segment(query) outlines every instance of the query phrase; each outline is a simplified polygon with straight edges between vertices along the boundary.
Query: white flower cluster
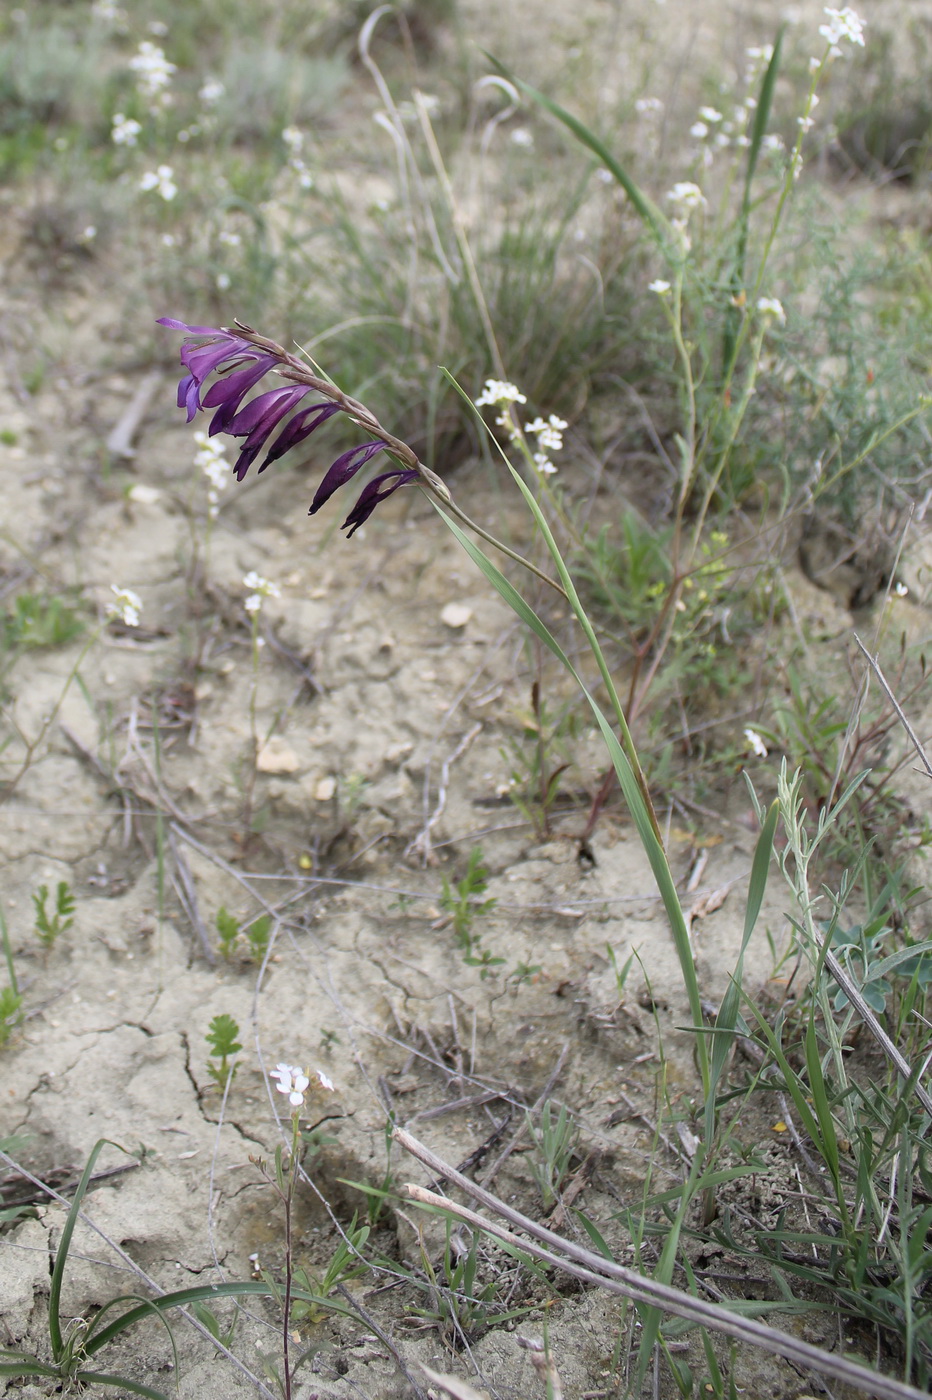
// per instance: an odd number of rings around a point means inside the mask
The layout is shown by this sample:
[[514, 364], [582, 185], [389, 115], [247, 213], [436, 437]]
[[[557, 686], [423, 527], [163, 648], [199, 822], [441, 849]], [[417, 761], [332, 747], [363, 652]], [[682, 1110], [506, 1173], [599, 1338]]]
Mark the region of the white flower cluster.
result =
[[757, 311], [762, 317], [774, 319], [781, 324], [785, 324], [786, 318], [785, 312], [781, 302], [777, 298], [767, 297], [760, 297], [757, 302]]
[[474, 402], [479, 407], [487, 405], [500, 405], [507, 406], [513, 403], [527, 403], [526, 396], [521, 393], [515, 385], [510, 382], [487, 378], [483, 392]]
[[251, 591], [244, 604], [245, 609], [252, 614], [257, 614], [261, 609], [264, 599], [268, 597], [280, 597], [280, 590], [277, 585], [261, 576], [255, 571], [250, 571], [243, 579], [243, 586]]
[[[278, 1092], [287, 1094], [292, 1107], [298, 1108], [304, 1105], [306, 1092], [310, 1084], [309, 1074], [297, 1066], [293, 1066], [280, 1062], [268, 1077], [273, 1080], [277, 1081], [275, 1086]], [[334, 1092], [334, 1084], [324, 1072], [316, 1070], [316, 1076], [322, 1088], [330, 1092]]]
[[208, 513], [211, 520], [216, 519], [219, 511], [219, 494], [226, 489], [229, 479], [230, 465], [225, 456], [225, 446], [219, 439], [211, 438], [203, 431], [199, 431], [194, 434], [194, 440], [199, 449], [194, 458], [194, 465], [202, 470], [208, 481]]
[[135, 147], [142, 128], [141, 124], [134, 119], [128, 118], [122, 113], [115, 113], [112, 120], [111, 140], [117, 145]]
[[305, 136], [297, 127], [285, 127], [282, 132], [282, 139], [288, 150], [288, 167], [297, 174], [300, 188], [309, 189], [313, 187], [314, 180], [303, 158]]
[[207, 107], [213, 107], [224, 94], [226, 89], [222, 81], [214, 77], [208, 77], [200, 88], [198, 95], [201, 102]]
[[667, 193], [666, 198], [673, 204], [675, 213], [679, 217], [686, 216], [695, 209], [706, 207], [706, 200], [699, 187], [694, 182], [679, 182]]
[[547, 453], [560, 450], [563, 446], [563, 432], [568, 426], [567, 422], [552, 414], [546, 421], [538, 416], [533, 422], [526, 425], [526, 433], [536, 435], [539, 450], [533, 454], [533, 461], [538, 471], [544, 475], [554, 474], [557, 470]]
[[108, 605], [106, 616], [120, 621], [125, 625], [131, 627], [138, 627], [140, 623], [140, 617], [143, 605], [140, 598], [134, 591], [111, 585], [111, 590], [115, 596], [113, 602]]
[[136, 75], [137, 87], [152, 109], [168, 106], [171, 100], [168, 88], [172, 76], [177, 70], [177, 66], [168, 61], [162, 48], [148, 41], [141, 41], [137, 53], [130, 59], [129, 65]]
[[864, 47], [863, 22], [850, 7], [846, 6], [841, 10], [825, 7], [824, 12], [829, 22], [819, 27], [819, 34], [825, 38], [830, 47], [830, 55], [834, 57], [840, 56], [842, 51], [838, 44], [845, 38], [853, 44]]
[[654, 97], [639, 98], [635, 102], [635, 110], [639, 115], [657, 114], [662, 111], [664, 105], [661, 99]]
[[164, 164], [158, 166], [155, 172], [150, 171], [145, 173], [140, 181], [139, 188], [144, 191], [156, 191], [165, 201], [172, 201], [178, 193], [178, 188], [174, 181], [174, 172], [172, 167]]

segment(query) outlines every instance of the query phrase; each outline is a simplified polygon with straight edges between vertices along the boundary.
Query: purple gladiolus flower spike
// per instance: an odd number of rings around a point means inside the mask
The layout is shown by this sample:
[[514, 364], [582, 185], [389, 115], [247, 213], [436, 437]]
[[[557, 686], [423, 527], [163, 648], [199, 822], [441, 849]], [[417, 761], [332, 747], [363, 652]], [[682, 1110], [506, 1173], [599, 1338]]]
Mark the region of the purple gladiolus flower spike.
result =
[[[267, 448], [259, 472], [305, 440], [333, 415], [343, 411], [373, 437], [344, 453], [328, 469], [314, 496], [309, 513], [316, 513], [340, 487], [346, 484], [378, 453], [387, 450], [398, 465], [368, 482], [343, 524], [349, 535], [366, 522], [378, 504], [400, 487], [420, 479], [445, 500], [450, 499], [442, 482], [421, 465], [410, 447], [386, 433], [368, 410], [310, 371], [304, 362], [244, 326], [237, 331], [224, 328], [194, 326], [166, 316], [158, 323], [185, 333], [180, 359], [186, 371], [178, 386], [178, 402], [191, 422], [199, 411], [213, 410], [208, 435], [225, 433], [244, 441], [232, 470], [241, 482], [258, 456]], [[268, 374], [277, 371], [286, 382], [247, 401], [248, 394]], [[304, 402], [311, 393], [319, 395], [312, 403]], [[214, 373], [218, 376], [207, 389], [206, 382]]]

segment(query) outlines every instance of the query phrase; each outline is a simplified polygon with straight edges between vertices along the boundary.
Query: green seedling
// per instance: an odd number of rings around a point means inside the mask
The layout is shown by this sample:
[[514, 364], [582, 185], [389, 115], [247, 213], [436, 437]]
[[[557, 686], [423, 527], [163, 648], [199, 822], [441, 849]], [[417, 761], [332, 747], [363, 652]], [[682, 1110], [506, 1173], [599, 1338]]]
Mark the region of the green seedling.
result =
[[218, 933], [221, 956], [228, 961], [233, 955], [240, 933], [240, 922], [227, 911], [225, 907], [221, 906], [216, 916], [215, 925]]
[[22, 1018], [22, 1006], [23, 998], [11, 985], [3, 987], [0, 991], [0, 1048], [6, 1045], [14, 1029]]
[[35, 908], [35, 918], [34, 931], [44, 947], [50, 949], [62, 933], [66, 932], [72, 925], [76, 903], [67, 881], [60, 881], [56, 888], [54, 912], [49, 914], [46, 906], [49, 898], [49, 891], [46, 885], [40, 885], [37, 891], [32, 897]]
[[5, 648], [33, 649], [65, 646], [83, 632], [85, 626], [73, 609], [63, 599], [27, 593], [19, 595], [15, 600], [12, 613], [7, 615], [0, 625], [0, 637]]
[[218, 934], [221, 955], [228, 961], [232, 958], [241, 939], [247, 945], [249, 959], [257, 964], [262, 962], [268, 949], [271, 920], [267, 914], [260, 915], [248, 924], [243, 924], [222, 906], [216, 915], [215, 924]]
[[538, 836], [543, 837], [549, 835], [551, 813], [559, 792], [561, 778], [570, 765], [562, 744], [563, 735], [572, 731], [575, 721], [571, 714], [554, 719], [541, 695], [539, 681], [532, 683], [530, 711], [519, 715], [522, 730], [521, 739], [511, 738], [507, 748], [499, 750], [511, 769], [509, 795], [514, 805], [529, 822]]
[[566, 1177], [579, 1140], [579, 1129], [562, 1104], [555, 1114], [552, 1101], [548, 1099], [543, 1103], [538, 1128], [534, 1125], [531, 1115], [527, 1115], [527, 1124], [535, 1149], [529, 1160], [530, 1170], [540, 1191], [544, 1209], [549, 1210], [556, 1202], [562, 1185]]
[[268, 950], [271, 925], [271, 917], [267, 914], [263, 914], [244, 927], [243, 932], [249, 948], [249, 956], [254, 963], [262, 963]]
[[240, 1029], [236, 1021], [227, 1014], [223, 1013], [213, 1017], [205, 1038], [211, 1051], [213, 1058], [207, 1062], [208, 1073], [221, 1090], [225, 1090], [235, 1076], [237, 1066], [234, 1059], [243, 1048], [237, 1039]]
[[492, 912], [497, 902], [495, 898], [483, 899], [488, 883], [481, 848], [477, 846], [472, 850], [465, 876], [453, 887], [445, 875], [441, 876], [443, 888], [439, 903], [451, 920], [455, 936], [467, 964], [482, 967], [484, 976], [491, 967], [503, 963], [504, 959], [492, 957], [487, 951], [479, 949], [480, 936], [473, 927], [475, 917]]
[[0, 907], [0, 936], [9, 979], [9, 984], [0, 991], [0, 1049], [4, 1046], [21, 1018], [22, 997], [19, 990], [8, 929], [2, 907]]
[[[297, 1285], [308, 1293], [315, 1294], [325, 1300], [339, 1284], [344, 1284], [368, 1272], [369, 1266], [363, 1261], [362, 1252], [370, 1234], [371, 1226], [358, 1224], [355, 1216], [341, 1239], [324, 1271], [318, 1275], [303, 1267], [296, 1268], [294, 1274]], [[292, 1304], [291, 1315], [292, 1322], [308, 1321], [313, 1323], [321, 1321], [328, 1311], [321, 1303], [312, 1303], [301, 1300]]]

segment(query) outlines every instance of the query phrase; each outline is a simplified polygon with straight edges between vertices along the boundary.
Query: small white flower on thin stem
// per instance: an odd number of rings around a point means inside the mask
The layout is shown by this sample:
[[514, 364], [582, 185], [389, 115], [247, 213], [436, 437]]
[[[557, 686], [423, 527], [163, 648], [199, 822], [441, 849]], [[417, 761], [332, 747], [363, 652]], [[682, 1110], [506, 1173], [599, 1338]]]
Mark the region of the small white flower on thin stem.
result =
[[748, 746], [757, 757], [764, 758], [768, 757], [768, 750], [761, 737], [753, 728], [747, 727], [744, 731], [744, 737]]
[[697, 121], [691, 127], [689, 133], [694, 139], [701, 140], [708, 136], [709, 132], [709, 125], [701, 121]]
[[322, 1088], [323, 1088], [329, 1092], [335, 1092], [335, 1087], [331, 1079], [322, 1070], [317, 1070], [316, 1072], [318, 1080]]
[[279, 1093], [287, 1094], [292, 1107], [297, 1108], [303, 1106], [305, 1099], [305, 1094], [310, 1082], [309, 1077], [299, 1066], [291, 1066], [285, 1063], [279, 1063], [274, 1070], [270, 1072], [270, 1079], [277, 1080], [276, 1087]]
[[140, 623], [140, 617], [143, 605], [140, 598], [134, 591], [111, 585], [111, 590], [115, 596], [113, 602], [108, 605], [106, 614], [108, 618], [116, 619], [131, 627], [138, 627]]
[[178, 188], [174, 181], [173, 167], [163, 164], [158, 166], [155, 172], [150, 171], [145, 173], [140, 181], [139, 188], [144, 191], [155, 190], [165, 201], [172, 201], [178, 193]]
[[698, 110], [698, 117], [703, 121], [710, 124], [715, 124], [723, 121], [723, 114], [712, 107], [704, 106]]
[[244, 606], [248, 613], [258, 613], [262, 606], [264, 599], [268, 597], [280, 597], [280, 590], [277, 585], [261, 576], [255, 571], [250, 571], [243, 579], [243, 586], [252, 591], [245, 601]]
[[541, 475], [550, 475], [557, 473], [557, 468], [547, 456], [541, 452], [533, 453], [533, 462], [536, 468]]
[[667, 280], [657, 278], [649, 285], [648, 289], [659, 296], [665, 296], [669, 294], [671, 290], [671, 285]]
[[527, 402], [526, 396], [521, 393], [515, 385], [510, 382], [487, 378], [483, 392], [474, 402], [479, 407], [487, 405], [508, 405], [514, 403], [519, 403], [523, 404]]
[[142, 128], [140, 123], [134, 119], [128, 118], [123, 113], [115, 113], [112, 120], [111, 138], [114, 144], [135, 147]]
[[666, 198], [675, 206], [678, 211], [687, 211], [706, 206], [706, 200], [699, 187], [694, 182], [678, 182], [667, 194]]
[[775, 319], [781, 324], [785, 324], [786, 318], [784, 309], [781, 303], [778, 299], [769, 297], [760, 297], [757, 302], [757, 310], [763, 317]]
[[198, 95], [201, 102], [206, 106], [213, 106], [225, 94], [225, 86], [218, 78], [208, 77], [200, 89]]

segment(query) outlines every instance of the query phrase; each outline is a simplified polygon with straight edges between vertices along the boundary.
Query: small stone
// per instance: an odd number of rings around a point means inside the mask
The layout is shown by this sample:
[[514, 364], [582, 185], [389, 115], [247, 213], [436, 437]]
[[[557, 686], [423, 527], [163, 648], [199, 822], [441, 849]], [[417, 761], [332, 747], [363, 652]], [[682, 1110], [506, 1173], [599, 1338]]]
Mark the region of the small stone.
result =
[[161, 499], [161, 492], [156, 488], [144, 483], [136, 483], [129, 489], [128, 498], [135, 503], [143, 505], [154, 505]]
[[297, 772], [301, 766], [297, 753], [279, 736], [272, 736], [260, 750], [257, 757], [256, 766], [259, 772], [274, 774], [285, 774]]
[[316, 785], [314, 789], [314, 796], [316, 800], [323, 802], [331, 800], [336, 792], [336, 780], [332, 777], [328, 776], [320, 780]]
[[441, 621], [448, 627], [455, 630], [465, 627], [473, 615], [472, 609], [462, 603], [448, 603], [441, 612]]

